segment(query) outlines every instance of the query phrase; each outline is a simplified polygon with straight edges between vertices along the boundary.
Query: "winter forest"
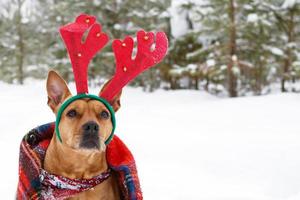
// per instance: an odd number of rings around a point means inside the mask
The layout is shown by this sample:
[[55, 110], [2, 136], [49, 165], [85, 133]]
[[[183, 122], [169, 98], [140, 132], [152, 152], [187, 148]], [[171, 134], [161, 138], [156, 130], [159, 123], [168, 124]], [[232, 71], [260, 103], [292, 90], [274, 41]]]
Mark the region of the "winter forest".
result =
[[[144, 72], [131, 82], [131, 87], [124, 87], [119, 103], [121, 107], [116, 114], [116, 128], [115, 135], [121, 138], [133, 155], [138, 169], [139, 178], [144, 198], [150, 200], [300, 200], [300, 128], [299, 124], [300, 102], [300, 0], [64, 0], [0, 0], [0, 157], [3, 161], [0, 166], [0, 174], [4, 181], [0, 181], [0, 199], [16, 199], [17, 184], [20, 178], [20, 144], [33, 128], [57, 120], [49, 106], [49, 94], [46, 88], [48, 70], [54, 69], [67, 81], [70, 92], [74, 95], [75, 87], [71, 64], [65, 47], [59, 32], [59, 27], [71, 22], [82, 12], [95, 16], [102, 26], [102, 31], [108, 34], [110, 39], [107, 45], [94, 57], [89, 65], [88, 80], [90, 94], [99, 94], [102, 85], [113, 76], [115, 69], [115, 57], [111, 47], [114, 39], [123, 39], [128, 35], [135, 37], [136, 32], [141, 29], [154, 32], [165, 31], [169, 41], [168, 55], [158, 65]], [[79, 159], [78, 164], [86, 162]], [[55, 133], [52, 138], [56, 139]]]
[[[44, 79], [49, 69], [54, 69], [61, 73], [65, 80], [72, 81], [71, 68], [65, 48], [58, 32], [60, 26], [72, 21], [77, 14], [82, 12], [95, 15], [103, 27], [103, 31], [107, 32], [112, 40], [122, 38], [128, 35], [134, 35], [137, 30], [142, 29], [149, 31], [166, 31], [170, 44], [167, 58], [157, 67], [146, 72], [131, 84], [143, 87], [145, 91], [153, 91], [159, 88], [167, 90], [187, 89], [194, 90], [204, 90], [214, 95], [234, 97], [238, 96], [267, 94], [275, 90], [283, 92], [300, 92], [296, 85], [300, 78], [300, 0], [204, 0], [150, 0], [111, 0], [105, 1], [99, 0], [87, 1], [71, 0], [67, 1], [49, 0], [40, 1], [36, 0], [14, 0], [6, 1], [2, 0], [0, 8], [0, 80], [10, 83], [22, 84], [27, 78]], [[93, 60], [89, 70], [90, 83], [96, 85], [101, 84], [112, 76], [115, 66], [111, 43]]]

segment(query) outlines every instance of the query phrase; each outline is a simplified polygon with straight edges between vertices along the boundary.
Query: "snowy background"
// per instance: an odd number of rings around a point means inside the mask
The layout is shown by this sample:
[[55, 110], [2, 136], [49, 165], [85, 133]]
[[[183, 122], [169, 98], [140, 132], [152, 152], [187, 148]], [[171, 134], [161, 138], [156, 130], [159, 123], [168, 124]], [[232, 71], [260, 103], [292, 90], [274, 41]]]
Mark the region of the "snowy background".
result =
[[[145, 93], [140, 89], [125, 88], [122, 98], [122, 107], [117, 114], [117, 128], [116, 132], [127, 144], [135, 156], [138, 168], [145, 199], [180, 200], [300, 200], [300, 160], [299, 156], [300, 148], [300, 128], [299, 124], [300, 98], [299, 94], [276, 94], [259, 97], [247, 97], [234, 99], [218, 98], [203, 92], [192, 92], [187, 90], [168, 92], [160, 90], [153, 93]], [[1, 197], [5, 199], [13, 199], [16, 190], [18, 171], [17, 167], [19, 143], [26, 132], [35, 126], [55, 120], [54, 116], [46, 104], [45, 83], [40, 81], [30, 81], [23, 86], [17, 86], [0, 83], [0, 105], [1, 115], [0, 156], [2, 160], [0, 167], [0, 175], [3, 179], [0, 183]], [[98, 88], [92, 89], [92, 93], [97, 93]]]
[[[45, 78], [49, 69], [55, 69], [69, 82], [74, 92], [73, 75], [66, 51], [58, 32], [59, 27], [74, 20], [79, 13], [84, 12], [95, 16], [111, 39], [123, 38], [127, 35], [134, 36], [136, 31], [142, 28], [148, 31], [165, 31], [169, 39], [169, 51], [165, 59], [156, 67], [141, 75], [129, 86], [123, 92], [121, 109], [117, 114], [117, 127], [116, 134], [123, 139], [134, 155], [137, 163], [145, 200], [300, 200], [300, 128], [299, 124], [300, 102], [300, 0], [129, 0], [58, 1], [54, 0], [0, 0], [0, 118], [2, 130], [0, 136], [0, 157], [2, 161], [0, 165], [0, 199], [14, 199], [18, 177], [18, 161], [19, 145], [22, 138], [33, 127], [56, 120], [46, 103]], [[89, 72], [92, 93], [97, 94], [101, 83], [110, 78], [114, 71], [114, 57], [109, 44], [91, 62]], [[235, 22], [231, 22], [230, 13], [234, 14]]]

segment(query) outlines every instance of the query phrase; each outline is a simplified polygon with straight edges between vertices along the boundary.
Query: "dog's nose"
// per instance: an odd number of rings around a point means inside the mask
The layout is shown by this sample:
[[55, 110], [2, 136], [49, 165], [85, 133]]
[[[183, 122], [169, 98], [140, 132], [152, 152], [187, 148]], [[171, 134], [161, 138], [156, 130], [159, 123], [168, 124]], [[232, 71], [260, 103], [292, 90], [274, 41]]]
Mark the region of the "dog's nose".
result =
[[86, 123], [82, 126], [84, 131], [87, 132], [97, 132], [99, 131], [99, 127], [98, 124], [92, 121], [90, 121]]
[[97, 148], [95, 149], [99, 149], [100, 145], [99, 130], [99, 126], [96, 122], [92, 121], [90, 121], [86, 123], [82, 126], [83, 133], [82, 138], [80, 143], [80, 147], [85, 148], [92, 149]]

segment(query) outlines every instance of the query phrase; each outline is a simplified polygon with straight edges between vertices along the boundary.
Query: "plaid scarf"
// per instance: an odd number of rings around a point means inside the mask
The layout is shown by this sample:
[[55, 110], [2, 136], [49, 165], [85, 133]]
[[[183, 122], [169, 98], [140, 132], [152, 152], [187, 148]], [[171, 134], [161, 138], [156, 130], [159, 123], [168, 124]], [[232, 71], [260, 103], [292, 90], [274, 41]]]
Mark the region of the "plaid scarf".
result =
[[[48, 123], [31, 130], [23, 139], [20, 146], [19, 169], [19, 181], [17, 191], [17, 199], [19, 200], [34, 199], [32, 200], [43, 199], [43, 185], [40, 178], [44, 171], [42, 168], [46, 151], [54, 132], [54, 123]], [[130, 151], [120, 139], [115, 135], [113, 139], [107, 147], [106, 152], [106, 156], [109, 167], [116, 175], [118, 179], [118, 183], [121, 193], [121, 200], [141, 200], [143, 199], [140, 187], [138, 176], [134, 159]], [[70, 194], [70, 196], [64, 196], [64, 198], [70, 197], [74, 194]]]
[[93, 188], [99, 184], [106, 180], [110, 177], [110, 170], [107, 171], [101, 174], [90, 179], [70, 179], [66, 177], [56, 175], [48, 173], [48, 172], [43, 169], [41, 169], [41, 173], [39, 177], [42, 187], [41, 198], [39, 199], [50, 200], [58, 200], [66, 198], [66, 197], [70, 197], [79, 193]]

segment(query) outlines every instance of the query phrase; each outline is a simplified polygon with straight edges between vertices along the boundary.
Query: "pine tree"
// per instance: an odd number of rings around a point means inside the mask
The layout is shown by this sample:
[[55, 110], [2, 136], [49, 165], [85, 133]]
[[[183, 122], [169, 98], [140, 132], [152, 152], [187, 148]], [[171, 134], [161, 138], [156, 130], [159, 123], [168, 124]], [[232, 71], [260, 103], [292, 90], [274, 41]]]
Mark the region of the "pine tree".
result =
[[238, 77], [240, 73], [240, 69], [238, 65], [236, 65], [236, 59], [239, 53], [237, 48], [239, 44], [237, 44], [237, 40], [239, 39], [239, 35], [237, 35], [238, 29], [240, 22], [239, 18], [235, 17], [239, 14], [239, 7], [242, 3], [242, 1], [234, 0], [227, 1], [225, 0], [213, 0], [207, 1], [202, 5], [202, 13], [203, 18], [201, 21], [204, 27], [201, 32], [202, 36], [210, 38], [211, 42], [208, 42], [214, 44], [218, 46], [218, 49], [210, 47], [210, 50], [217, 50], [217, 52], [210, 52], [213, 54], [217, 55], [216, 61], [215, 65], [219, 68], [218, 71], [223, 71], [223, 66], [227, 65], [227, 72], [226, 76], [228, 93], [230, 97], [234, 97], [238, 96]]
[[272, 54], [272, 50], [277, 40], [277, 35], [272, 33], [276, 32], [274, 29], [273, 22], [274, 18], [270, 12], [265, 12], [262, 7], [261, 2], [256, 1], [252, 1], [244, 6], [243, 7], [242, 15], [240, 16], [244, 22], [239, 27], [241, 35], [243, 39], [243, 43], [239, 47], [240, 51], [239, 58], [239, 63], [241, 70], [241, 74], [242, 92], [246, 93], [250, 91], [258, 95], [262, 93], [264, 86], [268, 85], [272, 80], [273, 76], [270, 76], [278, 67], [274, 61], [277, 58]]
[[[199, 33], [195, 26], [196, 22], [194, 17], [197, 10], [197, 4], [191, 1], [187, 1], [180, 4], [175, 7], [175, 12], [178, 12], [183, 19], [185, 27], [180, 27], [185, 29], [181, 35], [177, 36], [171, 36], [172, 39], [169, 50], [169, 59], [171, 60], [171, 64], [167, 70], [167, 72], [165, 75], [165, 80], [169, 82], [171, 89], [178, 89], [182, 87], [192, 89], [190, 88], [199, 89], [199, 80], [201, 75], [198, 70], [198, 63], [200, 62], [198, 52], [202, 48], [202, 44], [199, 38]], [[179, 84], [181, 79], [188, 79], [187, 83], [183, 85]], [[173, 27], [174, 29], [178, 29], [178, 27]]]
[[287, 84], [285, 84], [287, 80], [292, 79], [292, 73], [293, 69], [292, 68], [293, 63], [297, 58], [298, 53], [299, 55], [299, 48], [297, 51], [296, 38], [298, 34], [299, 36], [299, 28], [297, 31], [296, 27], [300, 25], [300, 3], [299, 1], [295, 1], [291, 4], [290, 1], [285, 1], [283, 5], [281, 7], [281, 12], [279, 12], [273, 11], [276, 16], [278, 25], [284, 34], [285, 36], [284, 43], [287, 45], [284, 45], [284, 49], [285, 56], [284, 61], [282, 67], [281, 90], [283, 92], [287, 92], [286, 85]]
[[31, 14], [27, 8], [29, 6], [27, 1], [23, 0], [14, 0], [2, 3], [2, 16], [0, 42], [1, 40], [1, 54], [4, 56], [1, 56], [2, 75], [4, 79], [9, 82], [16, 82], [23, 85], [24, 80], [28, 73], [28, 67], [37, 64], [35, 55], [39, 52], [37, 47], [36, 51], [32, 48], [30, 46], [38, 43], [37, 39], [33, 37], [35, 29], [33, 28], [36, 26], [34, 18]]
[[299, 49], [296, 44], [299, 40], [298, 34], [299, 36], [300, 14], [300, 2], [296, 1], [283, 0], [267, 0], [269, 1], [260, 2], [258, 3], [260, 11], [270, 14], [269, 22], [273, 25], [272, 38], [272, 43], [269, 49], [271, 53], [275, 59], [276, 65], [278, 65], [278, 69], [281, 85], [281, 92], [287, 92], [286, 83], [287, 81], [291, 80], [294, 82], [296, 78], [300, 78], [297, 74], [299, 57], [296, 55], [299, 55]]
[[[37, 28], [38, 36], [41, 42], [41, 46], [44, 50], [41, 56], [41, 60], [49, 69], [53, 69], [59, 72], [66, 81], [71, 81], [73, 76], [72, 75], [72, 70], [64, 44], [62, 40], [58, 31], [60, 26], [64, 25], [73, 21], [77, 13], [81, 13], [80, 8], [86, 4], [81, 1], [72, 0], [68, 1], [48, 0], [44, 1], [38, 1], [37, 8], [40, 12], [37, 13], [37, 19], [39, 24]], [[41, 77], [45, 77], [46, 75], [44, 72]]]

